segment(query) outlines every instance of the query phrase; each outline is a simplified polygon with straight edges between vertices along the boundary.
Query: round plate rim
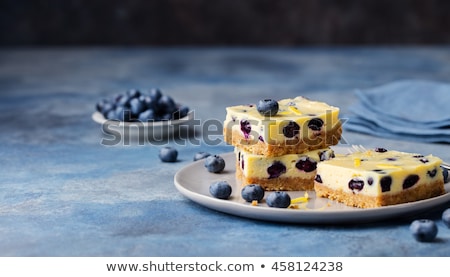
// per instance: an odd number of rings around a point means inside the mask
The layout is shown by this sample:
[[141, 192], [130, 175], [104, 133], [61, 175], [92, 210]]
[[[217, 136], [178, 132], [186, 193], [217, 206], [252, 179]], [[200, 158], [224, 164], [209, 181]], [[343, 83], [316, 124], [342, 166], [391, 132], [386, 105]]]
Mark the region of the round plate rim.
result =
[[[349, 207], [345, 210], [329, 210], [325, 209], [321, 210], [285, 209], [273, 208], [266, 206], [253, 206], [248, 203], [242, 203], [237, 201], [217, 199], [194, 190], [187, 184], [181, 178], [183, 174], [195, 172], [199, 167], [206, 172], [202, 164], [204, 161], [200, 160], [185, 166], [176, 172], [174, 179], [175, 186], [180, 193], [189, 199], [201, 205], [214, 210], [237, 216], [242, 217], [266, 221], [271, 221], [289, 223], [311, 223], [318, 224], [361, 223], [377, 221], [389, 219], [408, 214], [423, 211], [432, 208], [450, 201], [450, 183], [445, 184], [446, 193], [440, 196], [414, 202], [367, 209], [353, 208]], [[228, 163], [234, 161], [234, 152], [220, 154]], [[211, 180], [219, 178], [220, 174], [211, 173]], [[234, 169], [228, 169], [228, 174], [234, 174]]]

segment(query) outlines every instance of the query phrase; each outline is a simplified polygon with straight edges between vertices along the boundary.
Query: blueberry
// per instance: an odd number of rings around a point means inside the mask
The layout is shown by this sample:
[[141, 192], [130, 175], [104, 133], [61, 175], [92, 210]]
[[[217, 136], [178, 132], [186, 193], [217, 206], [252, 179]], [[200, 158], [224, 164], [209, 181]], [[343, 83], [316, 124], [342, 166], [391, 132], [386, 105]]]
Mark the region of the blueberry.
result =
[[146, 109], [151, 109], [155, 111], [156, 112], [158, 111], [157, 106], [157, 102], [154, 100], [148, 95], [141, 95], [139, 98], [140, 101], [144, 103]]
[[167, 146], [162, 148], [161, 148], [159, 152], [159, 158], [164, 162], [176, 162], [177, 160], [178, 152], [175, 148]]
[[126, 94], [130, 99], [130, 100], [134, 98], [139, 98], [140, 95], [141, 97], [141, 92], [139, 90], [133, 89], [131, 89], [127, 91]]
[[169, 114], [171, 115], [175, 112], [177, 108], [175, 102], [172, 97], [171, 97], [167, 95], [162, 95], [159, 99], [157, 103], [158, 103], [158, 108], [159, 108], [161, 113], [165, 114]]
[[420, 220], [415, 220], [411, 223], [410, 227], [410, 231], [415, 239], [418, 241], [423, 242], [429, 242], [433, 241], [436, 237], [438, 232], [438, 230], [437, 226], [434, 221], [427, 219], [418, 219]]
[[295, 165], [297, 169], [302, 170], [300, 171], [311, 172], [317, 169], [317, 162], [311, 158], [306, 156], [300, 158]]
[[267, 168], [267, 172], [269, 175], [269, 179], [277, 178], [282, 174], [286, 172], [286, 167], [283, 163], [279, 161], [275, 161], [272, 165]]
[[196, 161], [209, 157], [211, 154], [207, 152], [199, 152], [195, 154], [193, 160]]
[[154, 121], [156, 119], [154, 111], [152, 109], [148, 109], [139, 114], [138, 119], [139, 121], [143, 122]]
[[308, 128], [309, 128], [314, 131], [320, 131], [324, 123], [322, 119], [318, 118], [312, 118], [308, 123]]
[[449, 173], [447, 168], [440, 167], [442, 168], [442, 169], [444, 181], [444, 183], [447, 183], [449, 180]]
[[130, 101], [130, 107], [131, 113], [133, 117], [138, 117], [140, 113], [144, 111], [146, 108], [145, 104], [138, 98], [132, 98]]
[[449, 228], [450, 228], [450, 208], [447, 208], [442, 214], [442, 220], [445, 225]]
[[437, 169], [435, 167], [435, 169], [427, 171], [427, 175], [431, 178], [434, 178], [435, 177], [437, 173]]
[[116, 107], [115, 106], [114, 104], [109, 102], [106, 102], [101, 105], [101, 110], [100, 112], [104, 115], [102, 116], [106, 117], [110, 111], [114, 111]]
[[161, 91], [157, 88], [152, 88], [149, 93], [149, 95], [152, 99], [154, 101], [157, 103], [161, 97], [162, 95]]
[[108, 100], [104, 99], [102, 99], [102, 100], [96, 103], [96, 110], [101, 113], [103, 113], [104, 109], [104, 106], [108, 104], [111, 105], [111, 104]]
[[210, 185], [209, 190], [210, 193], [213, 197], [221, 199], [228, 199], [230, 196], [232, 192], [232, 188], [231, 187], [227, 181], [217, 181], [219, 182], [215, 182]]
[[292, 138], [298, 134], [300, 130], [300, 126], [295, 122], [294, 121], [290, 121], [287, 125], [283, 127], [283, 132], [284, 136], [288, 138]]
[[242, 198], [248, 202], [251, 202], [255, 200], [259, 202], [260, 201], [264, 198], [264, 194], [265, 194], [264, 190], [260, 185], [256, 184], [250, 184], [246, 186], [241, 190], [241, 194]]
[[364, 181], [360, 179], [356, 178], [354, 178], [350, 180], [348, 184], [349, 189], [353, 191], [361, 191], [364, 187]]
[[261, 115], [266, 116], [274, 116], [278, 113], [279, 107], [279, 105], [277, 101], [270, 99], [263, 99], [265, 100], [260, 100], [257, 104], [257, 110]]
[[382, 153], [387, 152], [387, 149], [379, 147], [378, 147], [373, 150], [376, 152]]
[[382, 192], [387, 192], [391, 190], [392, 180], [393, 179], [389, 176], [385, 176], [381, 178], [380, 183], [381, 188]]
[[121, 106], [117, 106], [115, 110], [116, 118], [121, 121], [127, 122], [131, 121], [132, 117], [131, 112], [128, 108]]
[[119, 120], [119, 119], [116, 113], [115, 109], [112, 109], [114, 110], [110, 110], [106, 115], [105, 118], [109, 120]]
[[277, 191], [268, 195], [266, 202], [269, 207], [284, 208], [290, 207], [291, 199], [289, 195], [289, 194], [283, 191]]
[[223, 171], [225, 167], [225, 162], [223, 158], [221, 156], [217, 155], [213, 155], [206, 157], [204, 164], [208, 171], [214, 173], [219, 173]]
[[117, 97], [117, 101], [116, 102], [117, 106], [128, 107], [129, 107], [130, 101], [133, 98], [131, 98], [127, 95], [121, 95]]
[[419, 178], [419, 176], [415, 174], [410, 174], [412, 175], [407, 176], [404, 181], [403, 184], [403, 189], [405, 189], [409, 188], [413, 186], [418, 182]]

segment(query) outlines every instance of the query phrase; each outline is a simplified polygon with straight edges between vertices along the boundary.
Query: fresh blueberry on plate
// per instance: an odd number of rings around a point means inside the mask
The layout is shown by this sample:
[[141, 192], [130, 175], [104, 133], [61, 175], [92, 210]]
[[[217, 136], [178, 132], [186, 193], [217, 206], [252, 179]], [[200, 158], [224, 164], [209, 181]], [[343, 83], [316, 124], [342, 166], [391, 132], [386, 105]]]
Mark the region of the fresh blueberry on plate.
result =
[[246, 186], [241, 190], [241, 194], [242, 198], [248, 202], [251, 202], [255, 200], [259, 202], [264, 198], [264, 194], [265, 194], [264, 190], [260, 185], [256, 184], [250, 184]]
[[219, 199], [228, 199], [230, 196], [232, 192], [232, 188], [231, 187], [227, 181], [219, 181], [211, 184], [209, 188], [209, 191], [212, 196]]
[[291, 200], [289, 194], [283, 191], [277, 191], [270, 194], [269, 194], [266, 200], [266, 202], [269, 207], [282, 208], [286, 208], [290, 206]]
[[219, 173], [223, 171], [225, 167], [225, 161], [221, 156], [217, 155], [213, 155], [206, 157], [204, 165], [207, 169], [210, 172], [215, 173]]
[[429, 242], [433, 241], [436, 237], [438, 232], [438, 230], [437, 226], [434, 221], [427, 219], [419, 219], [413, 221], [410, 226], [410, 231], [413, 236], [417, 241], [424, 242]]
[[176, 162], [177, 160], [178, 152], [175, 148], [167, 146], [162, 148], [161, 148], [159, 152], [159, 158], [164, 162]]

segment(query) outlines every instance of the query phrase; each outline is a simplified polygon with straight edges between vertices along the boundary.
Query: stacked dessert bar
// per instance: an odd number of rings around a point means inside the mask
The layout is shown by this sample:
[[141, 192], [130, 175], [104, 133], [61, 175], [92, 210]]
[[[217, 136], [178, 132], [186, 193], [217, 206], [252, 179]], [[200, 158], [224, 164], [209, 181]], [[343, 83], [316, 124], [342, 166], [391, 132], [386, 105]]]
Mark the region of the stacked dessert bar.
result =
[[225, 142], [235, 147], [236, 161], [236, 176], [243, 186], [250, 184], [260, 184], [266, 191], [295, 190], [313, 190], [317, 164], [320, 162], [334, 157], [334, 153], [329, 147], [338, 143], [342, 133], [342, 125], [339, 119], [339, 108], [331, 106], [323, 102], [313, 101], [301, 96], [291, 99], [285, 99], [277, 101], [269, 99], [260, 101], [256, 104], [227, 107], [227, 114], [224, 123], [224, 136]]

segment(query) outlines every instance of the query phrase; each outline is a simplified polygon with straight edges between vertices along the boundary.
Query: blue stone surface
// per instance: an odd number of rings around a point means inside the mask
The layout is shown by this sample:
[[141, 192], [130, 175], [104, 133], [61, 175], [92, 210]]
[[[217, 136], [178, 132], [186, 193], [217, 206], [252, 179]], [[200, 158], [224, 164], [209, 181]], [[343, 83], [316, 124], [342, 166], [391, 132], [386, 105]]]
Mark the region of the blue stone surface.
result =
[[[178, 192], [173, 183], [174, 173], [192, 162], [195, 153], [202, 151], [217, 154], [232, 151], [232, 147], [222, 142], [221, 130], [213, 134], [201, 128], [217, 126], [225, 117], [225, 107], [274, 97], [283, 98], [302, 95], [340, 107], [343, 113], [355, 101], [354, 89], [375, 86], [400, 79], [416, 78], [450, 82], [450, 49], [446, 47], [386, 47], [374, 48], [343, 47], [339, 48], [170, 48], [29, 48], [0, 50], [0, 256], [314, 256], [450, 256], [450, 233], [441, 220], [441, 213], [450, 203], [423, 213], [381, 222], [326, 225], [284, 224], [247, 219], [217, 212], [190, 201]], [[147, 88], [158, 87], [175, 99], [193, 109], [203, 126], [188, 139], [169, 140], [158, 143], [125, 141], [113, 146], [102, 145], [102, 140], [109, 138], [91, 118], [97, 101], [132, 88]], [[434, 154], [450, 162], [450, 144], [427, 144], [393, 140], [346, 132], [343, 141], [352, 144]], [[417, 218], [435, 219], [440, 230], [435, 243], [419, 243], [409, 233], [409, 224]], [[162, 145], [172, 146], [179, 150], [178, 163], [162, 163], [157, 156]]]

